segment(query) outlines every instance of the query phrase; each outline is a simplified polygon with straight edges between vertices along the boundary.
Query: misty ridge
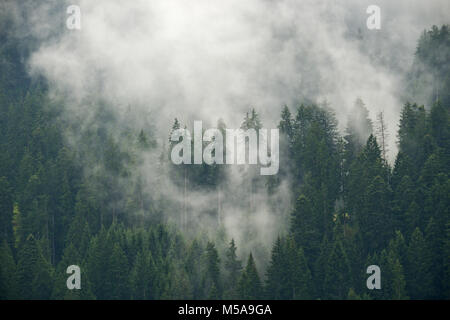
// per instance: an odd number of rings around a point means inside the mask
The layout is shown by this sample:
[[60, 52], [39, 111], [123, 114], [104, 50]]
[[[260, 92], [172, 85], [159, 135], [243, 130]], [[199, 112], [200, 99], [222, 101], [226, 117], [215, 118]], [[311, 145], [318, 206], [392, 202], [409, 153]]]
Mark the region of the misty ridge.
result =
[[[366, 9], [372, 1], [266, 1], [159, 1], [6, 1], [0, 3], [1, 131], [0, 184], [2, 213], [0, 298], [85, 299], [347, 299], [440, 299], [449, 297], [449, 143], [448, 128], [450, 39], [448, 29], [450, 6], [448, 1], [377, 1], [381, 11], [381, 29], [368, 30]], [[366, 266], [380, 265], [387, 289], [369, 291], [365, 286]], [[64, 269], [71, 265], [80, 265], [85, 290], [66, 290]], [[227, 133], [238, 129], [256, 134], [237, 146], [236, 165]], [[66, 29], [67, 6], [76, 4], [81, 10], [81, 30]], [[178, 139], [190, 131], [194, 139]]]

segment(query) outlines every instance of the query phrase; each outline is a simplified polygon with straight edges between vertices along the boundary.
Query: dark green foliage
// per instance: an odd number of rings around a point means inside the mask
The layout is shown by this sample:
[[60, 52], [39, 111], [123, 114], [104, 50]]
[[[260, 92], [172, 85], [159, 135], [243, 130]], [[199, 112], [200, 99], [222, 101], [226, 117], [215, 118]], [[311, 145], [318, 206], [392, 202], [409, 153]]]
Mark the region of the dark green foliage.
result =
[[415, 56], [415, 60], [409, 76], [408, 82], [411, 98], [430, 105], [436, 101], [439, 101], [448, 106], [450, 102], [450, 77], [449, 79], [450, 69], [448, 62], [450, 59], [450, 40], [449, 25], [444, 25], [440, 27], [434, 26], [429, 30], [424, 30], [419, 40]]
[[250, 253], [247, 263], [246, 267], [243, 272], [238, 284], [239, 290], [239, 298], [246, 300], [262, 299], [262, 286], [254, 260], [252, 254]]
[[6, 241], [10, 247], [14, 244], [13, 230], [12, 226], [13, 208], [13, 196], [12, 191], [8, 182], [5, 177], [0, 177], [0, 239], [1, 242]]
[[229, 247], [226, 252], [225, 261], [225, 283], [224, 281], [225, 290], [224, 297], [228, 299], [238, 299], [237, 285], [242, 269], [242, 265], [241, 261], [237, 258], [236, 251], [237, 249], [235, 245], [234, 239], [232, 239], [230, 243]]
[[208, 242], [204, 258], [205, 260], [205, 264], [204, 277], [203, 281], [205, 290], [206, 290], [205, 295], [212, 298], [217, 299], [221, 298], [222, 292], [222, 284], [220, 278], [220, 259], [217, 250], [213, 242]]
[[[405, 103], [401, 112], [398, 134], [398, 151], [393, 167], [383, 158], [368, 112], [361, 98], [356, 101], [344, 135], [339, 133], [335, 116], [327, 105], [303, 104], [294, 108], [282, 107], [280, 123], [280, 171], [276, 177], [264, 178], [250, 170], [244, 172], [244, 185], [232, 186], [249, 205], [241, 222], [245, 237], [238, 242], [229, 239], [222, 214], [225, 202], [235, 200], [225, 198], [228, 166], [188, 165], [175, 166], [167, 160], [174, 142], [159, 146], [150, 124], [134, 127], [120, 124], [105, 102], [94, 99], [86, 103], [94, 106], [91, 121], [67, 120], [64, 115], [66, 106], [61, 97], [51, 98], [44, 79], [29, 79], [25, 65], [27, 50], [4, 26], [11, 20], [2, 16], [0, 24], [0, 299], [359, 299], [450, 299], [450, 173], [448, 26], [435, 27], [424, 33], [419, 42], [410, 83], [416, 103]], [[253, 218], [257, 193], [268, 197], [271, 209], [288, 208], [286, 227], [273, 244], [261, 243], [249, 221]], [[208, 236], [191, 217], [198, 216], [187, 202], [190, 191], [201, 192], [217, 199], [217, 205], [207, 209], [207, 215], [218, 227]], [[141, 174], [145, 155], [156, 148], [162, 149], [157, 176], [148, 181]], [[365, 285], [367, 265], [380, 265], [382, 290], [368, 290]], [[66, 268], [75, 264], [81, 268], [81, 290], [68, 290]], [[169, 176], [182, 198], [172, 202], [156, 191], [170, 186], [164, 184], [164, 175]], [[261, 129], [262, 120], [254, 108], [244, 116], [241, 128]], [[293, 203], [271, 202], [273, 196], [286, 192]], [[252, 248], [243, 270], [237, 247], [246, 252]], [[65, 135], [67, 131], [81, 133], [75, 147]], [[184, 126], [176, 118], [171, 131]], [[432, 92], [426, 90], [428, 79], [433, 79]], [[226, 125], [220, 120], [217, 126], [223, 133]]]
[[349, 260], [344, 247], [341, 241], [337, 239], [333, 244], [330, 251], [329, 251], [325, 266], [324, 265], [325, 276], [323, 284], [323, 288], [324, 298], [331, 299], [345, 299], [348, 292], [347, 289], [351, 282], [351, 272]]
[[320, 221], [317, 221], [317, 218], [312, 209], [311, 203], [304, 195], [300, 195], [296, 201], [294, 211], [292, 212], [291, 231], [297, 244], [304, 249], [308, 257], [313, 257], [317, 256], [320, 244], [320, 233], [319, 229]]
[[17, 278], [19, 290], [19, 296], [23, 299], [49, 299], [50, 297], [53, 286], [53, 271], [51, 265], [45, 260], [40, 247], [33, 235], [29, 235], [23, 243], [22, 243], [18, 253], [17, 274]]
[[433, 280], [431, 272], [432, 263], [431, 248], [428, 247], [427, 243], [420, 230], [416, 228], [411, 236], [407, 253], [408, 273], [409, 273], [407, 277], [409, 280], [407, 283], [408, 292], [410, 292], [410, 299], [427, 299], [431, 298], [433, 293], [432, 288], [432, 280]]
[[291, 237], [287, 239], [278, 238], [272, 250], [271, 261], [267, 272], [266, 295], [269, 299], [312, 299], [312, 279], [310, 271], [302, 248], [297, 246], [294, 239]]
[[18, 290], [16, 266], [11, 250], [6, 241], [7, 240], [3, 240], [0, 247], [0, 262], [1, 260], [0, 269], [0, 300], [11, 299], [15, 299], [19, 297], [17, 290]]
[[132, 272], [130, 281], [131, 287], [131, 295], [133, 299], [138, 299], [143, 300], [152, 299], [154, 295], [153, 288], [152, 289], [155, 269], [154, 268], [154, 263], [150, 253], [143, 251], [137, 254]]

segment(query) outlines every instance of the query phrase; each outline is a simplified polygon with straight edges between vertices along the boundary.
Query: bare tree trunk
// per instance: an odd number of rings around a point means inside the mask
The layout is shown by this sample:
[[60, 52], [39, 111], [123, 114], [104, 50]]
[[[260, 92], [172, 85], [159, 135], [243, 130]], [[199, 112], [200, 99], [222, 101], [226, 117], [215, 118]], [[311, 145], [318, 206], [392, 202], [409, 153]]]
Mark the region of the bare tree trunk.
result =
[[436, 75], [434, 75], [433, 80], [434, 80], [435, 96], [435, 104], [439, 99], [439, 88], [437, 84], [435, 83], [437, 83], [436, 78], [437, 78]]
[[221, 221], [221, 209], [220, 205], [221, 207], [220, 190], [220, 186], [218, 186], [217, 189], [217, 200], [218, 198], [217, 209], [218, 224], [220, 227]]
[[184, 186], [183, 205], [183, 226], [184, 230], [186, 230], [187, 222], [187, 210], [186, 205], [187, 187], [187, 170], [185, 165], [184, 170]]
[[386, 154], [388, 150], [387, 142], [388, 134], [386, 124], [384, 118], [384, 114], [385, 113], [381, 112], [377, 115], [377, 137], [379, 141], [381, 149], [383, 159], [385, 162], [387, 161]]
[[253, 212], [254, 206], [254, 188], [253, 179], [254, 173], [251, 167], [250, 169], [249, 167], [248, 171], [249, 175], [250, 191], [250, 212]]
[[56, 263], [55, 262], [55, 217], [53, 212], [52, 217], [52, 264]]

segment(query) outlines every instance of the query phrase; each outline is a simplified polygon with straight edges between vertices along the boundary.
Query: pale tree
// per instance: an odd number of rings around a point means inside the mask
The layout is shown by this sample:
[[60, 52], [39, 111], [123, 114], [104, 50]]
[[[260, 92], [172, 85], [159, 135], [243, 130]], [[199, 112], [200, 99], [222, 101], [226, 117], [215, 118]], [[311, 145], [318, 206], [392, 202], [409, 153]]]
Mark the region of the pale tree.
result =
[[389, 135], [386, 124], [385, 119], [384, 112], [382, 111], [377, 114], [376, 127], [376, 137], [381, 150], [381, 154], [384, 161], [388, 161], [387, 160], [386, 156], [389, 150], [388, 147], [388, 141]]

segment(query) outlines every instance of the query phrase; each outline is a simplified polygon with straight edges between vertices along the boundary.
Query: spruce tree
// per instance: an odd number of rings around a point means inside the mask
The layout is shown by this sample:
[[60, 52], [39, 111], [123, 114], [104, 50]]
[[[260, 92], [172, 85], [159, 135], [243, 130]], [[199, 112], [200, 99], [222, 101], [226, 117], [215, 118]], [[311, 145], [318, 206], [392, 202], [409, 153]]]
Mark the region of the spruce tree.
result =
[[18, 294], [17, 279], [16, 266], [12, 252], [6, 240], [2, 240], [0, 247], [0, 300], [13, 299], [19, 298]]
[[236, 252], [236, 248], [235, 243], [233, 238], [230, 242], [229, 247], [226, 252], [225, 261], [225, 271], [226, 275], [225, 286], [225, 292], [224, 294], [227, 299], [238, 299], [237, 290], [237, 285], [242, 269], [242, 265], [241, 261], [237, 257]]
[[284, 291], [285, 279], [285, 274], [283, 270], [285, 263], [285, 258], [282, 241], [281, 237], [277, 237], [272, 249], [270, 263], [267, 271], [266, 292], [266, 297], [269, 299], [287, 299], [285, 289]]
[[204, 277], [203, 281], [204, 285], [205, 293], [207, 297], [211, 296], [213, 288], [217, 297], [222, 297], [222, 288], [220, 270], [220, 259], [217, 250], [213, 242], [208, 242], [206, 249], [205, 255], [204, 260], [205, 258], [205, 264]]
[[250, 253], [247, 263], [246, 267], [243, 272], [238, 284], [240, 296], [240, 299], [247, 300], [254, 300], [261, 299], [262, 291], [262, 286], [253, 258], [252, 253]]
[[407, 272], [407, 289], [411, 299], [429, 299], [432, 295], [432, 276], [431, 272], [432, 262], [430, 249], [427, 244], [423, 235], [419, 228], [416, 228], [412, 234], [411, 237], [408, 248], [408, 262], [406, 270]]
[[34, 236], [30, 234], [20, 248], [18, 254], [18, 258], [17, 275], [19, 295], [21, 299], [47, 299], [51, 296], [51, 291], [53, 287], [52, 278], [53, 273], [49, 264], [45, 259], [39, 246]]

